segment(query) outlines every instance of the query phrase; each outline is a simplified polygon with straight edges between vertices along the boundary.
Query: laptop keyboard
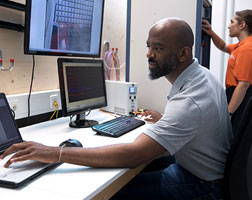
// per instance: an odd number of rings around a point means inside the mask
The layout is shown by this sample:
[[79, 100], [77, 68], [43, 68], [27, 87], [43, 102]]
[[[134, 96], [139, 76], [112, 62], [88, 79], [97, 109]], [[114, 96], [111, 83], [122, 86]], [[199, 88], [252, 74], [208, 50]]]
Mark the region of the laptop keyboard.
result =
[[0, 178], [3, 178], [4, 177], [9, 173], [14, 170], [14, 169], [10, 167], [6, 168], [5, 169], [4, 165], [13, 154], [10, 155], [1, 160], [0, 161]]
[[13, 172], [13, 168], [4, 168], [2, 165], [0, 168], [0, 178], [4, 178], [9, 172], [10, 174], [12, 170]]
[[4, 178], [10, 175], [17, 173], [19, 173], [26, 170], [33, 171], [33, 170], [36, 171], [38, 167], [40, 167], [42, 165], [46, 165], [46, 164], [35, 161], [31, 160], [29, 160], [18, 162], [13, 163], [7, 168], [4, 167], [4, 164], [15, 154], [10, 154], [12, 155], [9, 155], [2, 160], [0, 160], [0, 178]]
[[133, 118], [135, 117], [125, 116], [121, 116], [116, 118], [94, 126], [91, 128], [95, 131], [99, 134], [100, 134], [113, 137], [118, 137], [139, 127], [145, 124], [145, 122], [139, 119]]

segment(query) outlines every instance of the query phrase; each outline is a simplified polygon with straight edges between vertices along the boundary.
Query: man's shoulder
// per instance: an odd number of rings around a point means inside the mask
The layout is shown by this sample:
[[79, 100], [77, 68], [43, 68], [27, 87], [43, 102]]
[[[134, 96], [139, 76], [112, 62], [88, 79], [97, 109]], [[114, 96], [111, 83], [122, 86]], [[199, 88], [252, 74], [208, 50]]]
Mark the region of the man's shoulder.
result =
[[210, 70], [205, 67], [201, 66], [201, 68], [204, 72], [207, 77], [207, 79], [211, 82], [209, 83], [214, 83], [221, 87], [222, 89], [223, 87], [218, 79], [214, 76]]

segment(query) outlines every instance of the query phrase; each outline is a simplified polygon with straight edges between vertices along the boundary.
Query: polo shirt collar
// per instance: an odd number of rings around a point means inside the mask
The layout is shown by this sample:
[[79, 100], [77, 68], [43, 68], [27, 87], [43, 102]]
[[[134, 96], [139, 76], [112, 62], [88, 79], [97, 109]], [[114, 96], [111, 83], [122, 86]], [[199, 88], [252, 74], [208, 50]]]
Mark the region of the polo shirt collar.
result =
[[194, 58], [194, 62], [190, 65], [180, 74], [172, 85], [171, 91], [170, 92], [168, 96], [167, 95], [168, 100], [179, 92], [182, 88], [182, 87], [184, 84], [187, 78], [190, 77], [191, 74], [194, 73], [194, 72], [198, 67], [199, 66], [197, 58]]
[[252, 42], [252, 36], [250, 36], [246, 38], [237, 44], [239, 45], [237, 46], [240, 46], [247, 42], [247, 41], [251, 40]]

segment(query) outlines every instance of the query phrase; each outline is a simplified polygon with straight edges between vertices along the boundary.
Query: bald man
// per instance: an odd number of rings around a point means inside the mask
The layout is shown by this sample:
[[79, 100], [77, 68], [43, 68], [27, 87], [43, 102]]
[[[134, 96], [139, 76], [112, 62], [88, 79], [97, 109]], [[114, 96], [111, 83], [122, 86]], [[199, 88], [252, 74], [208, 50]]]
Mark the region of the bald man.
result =
[[132, 143], [113, 145], [95, 148], [63, 148], [61, 152], [59, 147], [50, 147], [32, 142], [25, 142], [11, 146], [0, 158], [4, 157], [14, 151], [19, 151], [5, 164], [6, 168], [12, 163], [30, 159], [51, 163], [60, 161], [75, 164], [94, 167], [126, 167], [133, 168], [163, 155], [169, 155], [157, 159], [112, 198], [117, 199], [195, 199], [203, 197], [221, 197], [222, 184], [225, 162], [229, 149], [232, 133], [225, 93], [221, 85], [215, 79], [208, 70], [199, 65], [197, 59], [192, 58], [193, 34], [191, 28], [185, 21], [173, 18], [167, 18], [158, 22], [151, 27], [147, 41], [150, 78], [155, 80], [163, 76], [173, 85], [167, 99], [167, 104], [163, 115], [148, 109], [143, 115], [151, 115], [149, 121], [154, 123], [148, 128]]

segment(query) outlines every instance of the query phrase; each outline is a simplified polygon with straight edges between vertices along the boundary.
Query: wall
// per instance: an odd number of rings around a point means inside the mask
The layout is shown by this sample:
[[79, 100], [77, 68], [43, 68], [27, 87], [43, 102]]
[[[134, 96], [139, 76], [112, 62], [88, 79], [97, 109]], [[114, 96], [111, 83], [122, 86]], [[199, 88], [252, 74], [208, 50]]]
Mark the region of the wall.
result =
[[[246, 9], [252, 9], [252, 1], [250, 0], [213, 0], [212, 3], [212, 27], [213, 29], [227, 44], [232, 43], [236, 43], [239, 41], [235, 38], [233, 39], [229, 37], [228, 25], [230, 24], [230, 21], [236, 11]], [[210, 71], [212, 71], [216, 78], [225, 86], [225, 77], [227, 65], [227, 61], [229, 56], [229, 54], [221, 52], [221, 51], [216, 48], [212, 42], [211, 41], [210, 63]]]
[[130, 81], [134, 81], [139, 83], [138, 92], [138, 102], [139, 108], [149, 108], [153, 109], [162, 113], [164, 109], [166, 102], [166, 97], [168, 94], [171, 86], [169, 82], [164, 77], [157, 80], [150, 80], [148, 76], [148, 62], [146, 56], [147, 53], [146, 42], [148, 35], [149, 30], [152, 25], [159, 20], [166, 17], [178, 17], [188, 22], [191, 26], [195, 32], [196, 26], [196, 18], [197, 0], [186, 0], [188, 1], [180, 0], [175, 1], [173, 0], [162, 0], [152, 1], [140, 0], [136, 1], [132, 0], [131, 3], [131, 18], [130, 53]]
[[[9, 72], [7, 71], [0, 71], [0, 92], [3, 92], [7, 94], [8, 100], [11, 107], [16, 112], [16, 120], [28, 116], [28, 106], [27, 102], [31, 79], [32, 69], [32, 55], [24, 55], [23, 51], [24, 33], [0, 28], [0, 48], [3, 54], [3, 65], [5, 68], [9, 67], [9, 58], [15, 58], [15, 65], [13, 70]], [[55, 109], [50, 107], [50, 96], [55, 94], [59, 96], [59, 90], [57, 66], [56, 62], [58, 57], [50, 56], [35, 56], [35, 72], [30, 103], [31, 109], [31, 116], [53, 111]], [[102, 41], [109, 41], [111, 47], [118, 48], [119, 50], [120, 62], [123, 66], [120, 79], [125, 80], [125, 67], [126, 35], [126, 12], [127, 0], [105, 0], [104, 15], [103, 30]], [[24, 24], [24, 12], [6, 8], [0, 6], [0, 20], [11, 22], [19, 24]], [[25, 4], [25, 0], [12, 0], [19, 3]], [[101, 53], [101, 57], [103, 57], [103, 46], [102, 44]], [[60, 101], [59, 103], [59, 109], [61, 106]]]
[[[15, 58], [15, 65], [13, 70], [9, 72], [4, 71], [0, 71], [0, 91], [9, 94], [16, 94], [29, 92], [30, 82], [31, 82], [32, 64], [32, 55], [24, 55], [23, 50], [24, 33], [5, 29], [0, 29], [0, 48], [3, 54], [3, 65], [5, 68], [9, 67], [9, 58]], [[106, 40], [110, 42], [110, 46], [119, 48], [119, 53], [121, 61], [121, 64], [125, 63], [126, 35], [126, 0], [105, 0], [105, 6], [102, 41]], [[57, 62], [57, 57], [47, 56], [35, 56], [35, 72], [32, 92], [39, 91], [59, 89], [57, 67], [56, 60]], [[0, 20], [7, 21], [19, 24], [24, 24], [24, 12], [14, 10], [3, 7], [0, 6]], [[25, 4], [25, 0], [12, 0], [19, 3]], [[123, 67], [122, 78], [124, 80], [125, 72]], [[103, 53], [101, 53], [102, 58]]]
[[[0, 29], [0, 48], [3, 54], [3, 61], [4, 67], [8, 67], [10, 58], [15, 58], [15, 65], [13, 70], [9, 72], [7, 71], [0, 71], [0, 91], [8, 94], [12, 94], [28, 92], [30, 86], [32, 67], [32, 55], [24, 55], [23, 50], [24, 33], [10, 30], [6, 29]], [[39, 56], [35, 56], [35, 62], [36, 62], [34, 79], [33, 90], [31, 91], [49, 90], [58, 88], [58, 84], [56, 62], [57, 57]], [[24, 24], [24, 12], [14, 10], [2, 7], [0, 7], [0, 20], [8, 21], [19, 24]], [[26, 0], [17, 0], [15, 1], [24, 4]]]
[[[125, 80], [125, 75], [126, 67], [125, 69], [126, 51], [126, 22], [127, 0], [105, 0], [105, 8], [104, 19], [103, 34], [102, 41], [108, 41], [110, 44], [110, 49], [113, 48], [118, 48], [119, 58], [120, 58], [121, 74], [121, 81]], [[100, 55], [103, 55], [103, 51], [102, 54]]]

